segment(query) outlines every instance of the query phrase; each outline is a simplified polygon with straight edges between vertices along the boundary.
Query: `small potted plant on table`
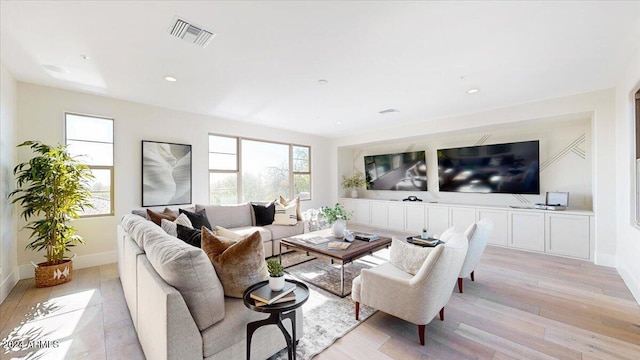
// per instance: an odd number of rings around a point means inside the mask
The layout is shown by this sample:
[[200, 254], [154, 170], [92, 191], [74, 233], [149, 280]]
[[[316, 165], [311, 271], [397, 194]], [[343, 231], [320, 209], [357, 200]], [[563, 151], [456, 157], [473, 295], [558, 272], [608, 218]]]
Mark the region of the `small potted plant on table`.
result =
[[272, 291], [278, 291], [282, 290], [285, 284], [284, 268], [280, 262], [275, 259], [268, 259], [267, 262], [267, 267], [269, 274], [269, 285]]
[[334, 236], [340, 238], [344, 237], [344, 232], [346, 228], [346, 223], [350, 218], [353, 212], [347, 212], [341, 204], [336, 203], [334, 207], [322, 207], [320, 212], [325, 218], [330, 225], [332, 225], [332, 228]]

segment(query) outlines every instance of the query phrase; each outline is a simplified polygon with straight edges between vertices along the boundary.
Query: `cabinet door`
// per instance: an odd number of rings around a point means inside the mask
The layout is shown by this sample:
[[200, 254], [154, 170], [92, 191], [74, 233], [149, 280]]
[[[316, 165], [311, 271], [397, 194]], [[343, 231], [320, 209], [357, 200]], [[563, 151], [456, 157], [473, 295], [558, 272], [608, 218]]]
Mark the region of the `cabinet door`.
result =
[[427, 225], [430, 236], [434, 236], [435, 237], [441, 235], [449, 226], [449, 207], [444, 207], [426, 206], [427, 216]]
[[404, 206], [400, 203], [390, 203], [387, 208], [388, 218], [388, 227], [395, 230], [404, 230], [405, 220]]
[[502, 210], [486, 209], [479, 208], [477, 210], [478, 218], [478, 222], [484, 218], [490, 219], [493, 223], [493, 229], [489, 238], [488, 243], [496, 245], [504, 246], [508, 246], [508, 215], [507, 211]]
[[509, 246], [516, 248], [543, 252], [545, 248], [544, 239], [544, 213], [526, 212], [509, 212]]
[[388, 226], [387, 208], [387, 204], [382, 202], [370, 202], [370, 215], [371, 213], [370, 223], [372, 226], [384, 228]]
[[476, 222], [476, 212], [475, 208], [467, 208], [449, 207], [449, 213], [450, 225], [455, 227], [456, 232], [463, 232], [470, 226]]
[[422, 231], [423, 228], [427, 227], [425, 207], [424, 205], [408, 204], [404, 204], [405, 212], [405, 216], [406, 222], [405, 227], [406, 231], [411, 233], [418, 234]]
[[545, 238], [546, 252], [561, 255], [581, 258], [586, 259], [590, 259], [590, 245], [589, 216], [556, 214], [551, 214], [547, 213], [545, 216]]
[[355, 222], [359, 224], [368, 225], [370, 224], [370, 216], [369, 201], [364, 200], [366, 201], [356, 201], [355, 204]]

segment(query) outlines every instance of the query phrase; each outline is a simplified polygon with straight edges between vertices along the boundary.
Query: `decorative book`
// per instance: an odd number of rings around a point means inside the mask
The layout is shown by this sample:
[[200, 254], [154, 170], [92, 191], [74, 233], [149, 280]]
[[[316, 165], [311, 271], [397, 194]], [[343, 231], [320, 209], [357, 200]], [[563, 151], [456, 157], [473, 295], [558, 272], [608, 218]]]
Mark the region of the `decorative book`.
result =
[[348, 248], [351, 244], [352, 243], [344, 242], [337, 242], [333, 241], [335, 242], [330, 242], [328, 245], [328, 249], [340, 250], [344, 250]]
[[379, 239], [379, 236], [378, 236], [374, 234], [357, 232], [354, 234], [355, 239], [363, 241], [367, 241], [369, 242], [374, 241]]
[[422, 239], [420, 235], [416, 236], [411, 236], [406, 239], [410, 243], [421, 246], [433, 247], [442, 243], [444, 243], [440, 240], [435, 238]]
[[324, 243], [331, 241], [331, 239], [329, 238], [317, 236], [313, 237], [303, 239], [303, 241], [316, 245]]
[[269, 304], [259, 301], [255, 300], [255, 305], [259, 307], [269, 305], [277, 304], [296, 300], [296, 297], [295, 292], [290, 292], [290, 293], [279, 299]]
[[279, 291], [272, 291], [267, 284], [253, 291], [250, 295], [251, 298], [255, 300], [269, 305], [274, 303], [280, 299], [291, 293], [295, 290], [296, 286], [294, 283], [289, 282], [285, 282], [285, 285], [283, 289]]

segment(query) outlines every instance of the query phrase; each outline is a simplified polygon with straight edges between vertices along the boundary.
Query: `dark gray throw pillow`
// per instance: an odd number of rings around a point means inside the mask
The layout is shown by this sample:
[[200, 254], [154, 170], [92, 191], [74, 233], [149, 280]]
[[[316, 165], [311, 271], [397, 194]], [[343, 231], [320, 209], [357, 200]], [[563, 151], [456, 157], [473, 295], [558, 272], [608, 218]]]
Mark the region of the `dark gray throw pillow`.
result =
[[256, 226], [260, 226], [269, 225], [273, 223], [275, 214], [275, 205], [273, 201], [265, 205], [255, 203], [251, 203], [254, 211], [255, 216], [255, 220]]
[[205, 209], [201, 209], [200, 211], [195, 212], [191, 212], [183, 209], [179, 209], [179, 213], [182, 214], [184, 213], [190, 220], [194, 229], [199, 229], [204, 226], [212, 231], [212, 227], [208, 219]]
[[187, 227], [176, 223], [177, 227], [177, 237], [187, 243], [193, 246], [200, 248], [201, 246], [201, 227], [196, 229]]

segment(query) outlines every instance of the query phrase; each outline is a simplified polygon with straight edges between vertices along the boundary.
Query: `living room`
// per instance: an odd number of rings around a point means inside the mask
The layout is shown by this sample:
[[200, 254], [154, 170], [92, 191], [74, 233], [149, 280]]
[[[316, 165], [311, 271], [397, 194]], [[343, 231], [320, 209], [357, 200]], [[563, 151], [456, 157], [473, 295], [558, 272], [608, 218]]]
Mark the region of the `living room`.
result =
[[[469, 4], [423, 3], [367, 3], [277, 2], [232, 4], [140, 2], [125, 4], [58, 2], [1, 2], [2, 48], [0, 52], [1, 97], [1, 186], [0, 300], [4, 300], [20, 280], [33, 278], [32, 262], [41, 262], [42, 253], [24, 250], [29, 235], [18, 216], [19, 210], [6, 199], [15, 186], [12, 168], [30, 155], [15, 145], [30, 139], [52, 144], [65, 142], [64, 114], [68, 112], [114, 118], [114, 215], [75, 220], [79, 233], [88, 240], [86, 245], [73, 248], [77, 270], [117, 262], [116, 228], [122, 216], [141, 206], [141, 140], [149, 140], [192, 145], [192, 203], [209, 204], [209, 134], [224, 135], [311, 147], [311, 199], [301, 203], [303, 211], [330, 205], [349, 195], [340, 185], [341, 177], [363, 169], [365, 155], [416, 149], [427, 151], [428, 191], [416, 194], [427, 202], [509, 207], [544, 202], [544, 191], [570, 191], [571, 208], [593, 212], [593, 246], [586, 263], [615, 269], [636, 301], [640, 303], [640, 230], [635, 219], [635, 114], [633, 96], [640, 86], [639, 11], [636, 2], [526, 4], [531, 8], [515, 9], [522, 4]], [[487, 144], [538, 139], [548, 145], [541, 149], [541, 161], [550, 158], [584, 134], [585, 140], [577, 147], [586, 153], [584, 158], [568, 155], [564, 169], [550, 167], [541, 177], [543, 186], [539, 195], [524, 195], [524, 203], [512, 195], [438, 193], [436, 150], [446, 147], [471, 146], [484, 138]], [[570, 48], [579, 56], [562, 52], [562, 41], [552, 42], [553, 34], [525, 40], [542, 29], [495, 28], [493, 32], [468, 26], [450, 36], [453, 43], [476, 31], [496, 38], [467, 53], [454, 47], [448, 55], [417, 52], [426, 58], [410, 61], [398, 55], [405, 51], [399, 34], [407, 35], [401, 19], [425, 33], [424, 46], [442, 47], [436, 30], [417, 27], [442, 15], [459, 25], [467, 21], [474, 26], [493, 26], [493, 21], [475, 21], [474, 12], [496, 13], [496, 19], [512, 26], [520, 21], [557, 31], [581, 44]], [[177, 14], [218, 32], [205, 50], [169, 37], [166, 29]], [[188, 67], [201, 67], [201, 60], [226, 69], [247, 68], [246, 73], [210, 73], [209, 79], [199, 79]], [[415, 77], [415, 82], [441, 84], [414, 96], [410, 94], [394, 95], [416, 84], [394, 82], [399, 75]], [[415, 193], [360, 190], [361, 200], [399, 200]], [[101, 14], [127, 14], [117, 36], [108, 34], [111, 23], [98, 22]], [[477, 53], [479, 63], [468, 60], [449, 64], [427, 62], [427, 56], [450, 58]], [[136, 38], [136, 25], [146, 17], [155, 34]], [[537, 62], [524, 63], [524, 58], [538, 58], [547, 63], [531, 73], [521, 69]], [[95, 24], [101, 24], [89, 37], [76, 40], [72, 34], [88, 30]], [[270, 49], [253, 38], [268, 28]], [[231, 45], [225, 29], [250, 42]], [[45, 63], [70, 68], [70, 73], [43, 70]], [[584, 38], [560, 26], [569, 20], [576, 31], [590, 34]], [[548, 55], [530, 53], [528, 48], [541, 49], [553, 45]], [[210, 52], [218, 46], [236, 55], [222, 55]], [[255, 52], [234, 53], [237, 47], [255, 47]], [[397, 68], [413, 66], [413, 74], [397, 73]], [[387, 49], [370, 48], [380, 37]], [[153, 46], [158, 48], [145, 55], [135, 50]], [[418, 37], [408, 37], [407, 47], [421, 42]], [[308, 43], [292, 35], [298, 27]], [[511, 49], [500, 56], [487, 54], [505, 48]], [[279, 81], [257, 71], [278, 73]], [[442, 67], [425, 71], [421, 63]], [[349, 102], [367, 104], [354, 109], [347, 106]], [[169, 74], [178, 78], [174, 83], [162, 79]], [[532, 19], [522, 15], [528, 11], [542, 18]], [[251, 87], [253, 92], [244, 92], [234, 86]], [[126, 51], [112, 44], [125, 41]], [[275, 24], [262, 18], [270, 16], [278, 20]], [[294, 20], [308, 19], [313, 27]], [[395, 107], [399, 112], [377, 113]], [[398, 16], [394, 21], [386, 17], [389, 12]], [[229, 84], [227, 88], [217, 87], [216, 82]], [[584, 20], [570, 18], [580, 12]], [[127, 90], [127, 80], [137, 92]], [[385, 91], [388, 83], [398, 87]], [[602, 29], [589, 29], [602, 22]], [[477, 94], [466, 93], [477, 86]], [[372, 88], [371, 98], [363, 91]], [[230, 78], [237, 75], [238, 86]]]

